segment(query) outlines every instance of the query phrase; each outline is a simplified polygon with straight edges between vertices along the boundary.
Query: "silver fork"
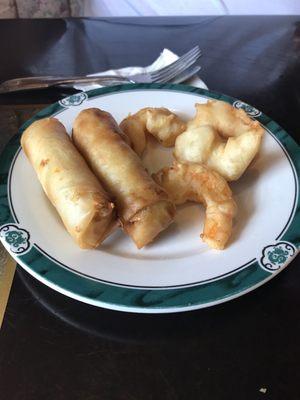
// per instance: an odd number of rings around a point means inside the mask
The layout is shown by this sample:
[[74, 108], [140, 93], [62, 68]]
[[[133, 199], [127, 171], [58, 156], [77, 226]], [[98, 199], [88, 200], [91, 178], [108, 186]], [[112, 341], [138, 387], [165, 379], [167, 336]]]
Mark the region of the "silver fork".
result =
[[159, 83], [163, 83], [167, 82], [171, 80], [188, 68], [196, 62], [201, 55], [200, 47], [196, 46], [172, 63], [167, 66], [155, 71], [148, 73], [144, 73], [132, 76], [129, 78], [135, 83], [152, 83], [154, 82]]
[[90, 84], [94, 83], [105, 86], [123, 83], [162, 83], [169, 82], [177, 76], [181, 74], [195, 63], [201, 55], [201, 51], [197, 45], [188, 52], [169, 65], [158, 70], [152, 72], [132, 75], [128, 77], [108, 75], [98, 76], [78, 76], [60, 77], [51, 76], [29, 77], [13, 79], [3, 82], [0, 86], [0, 93], [6, 93], [27, 90], [31, 90], [45, 88], [62, 85], [67, 86], [71, 86], [79, 83]]

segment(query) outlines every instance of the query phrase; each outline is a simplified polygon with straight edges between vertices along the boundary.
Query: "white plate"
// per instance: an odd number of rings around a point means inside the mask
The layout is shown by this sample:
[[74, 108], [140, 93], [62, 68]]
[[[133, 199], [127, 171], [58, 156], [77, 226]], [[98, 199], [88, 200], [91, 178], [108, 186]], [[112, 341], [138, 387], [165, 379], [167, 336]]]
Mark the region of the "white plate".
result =
[[[0, 172], [8, 178], [8, 184], [2, 184], [4, 194], [0, 206], [0, 232], [4, 245], [25, 269], [44, 283], [65, 294], [88, 303], [113, 309], [143, 312], [171, 312], [199, 308], [225, 301], [238, 296], [265, 282], [286, 266], [297, 253], [299, 242], [299, 214], [295, 215], [298, 202], [298, 181], [296, 168], [293, 162], [297, 158], [298, 146], [277, 124], [257, 110], [240, 101], [202, 89], [181, 85], [127, 85], [97, 90], [72, 96], [59, 102], [44, 110], [23, 126], [19, 134], [7, 147], [1, 158]], [[89, 107], [99, 107], [111, 113], [119, 123], [127, 115], [147, 106], [156, 107], [167, 107], [184, 118], [193, 118], [195, 102], [205, 102], [210, 98], [217, 98], [243, 108], [263, 125], [266, 131], [260, 153], [240, 180], [231, 185], [239, 209], [231, 241], [225, 251], [217, 251], [209, 248], [199, 238], [203, 223], [203, 209], [194, 203], [179, 207], [175, 221], [154, 243], [138, 251], [132, 241], [120, 230], [111, 235], [98, 250], [82, 250], [78, 248], [64, 228], [56, 212], [45, 196], [33, 170], [19, 146], [19, 135], [33, 120], [54, 115], [63, 123], [70, 134], [77, 112]], [[152, 142], [143, 160], [146, 167], [153, 172], [172, 162], [171, 151]]]

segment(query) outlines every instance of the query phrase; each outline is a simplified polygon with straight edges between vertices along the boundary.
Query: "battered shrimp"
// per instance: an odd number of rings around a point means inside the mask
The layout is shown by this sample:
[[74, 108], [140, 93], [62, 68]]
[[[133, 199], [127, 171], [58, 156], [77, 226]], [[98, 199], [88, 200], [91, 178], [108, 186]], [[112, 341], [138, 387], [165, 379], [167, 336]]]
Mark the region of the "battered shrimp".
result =
[[247, 132], [258, 132], [262, 137], [263, 129], [257, 121], [252, 120], [243, 109], [237, 109], [225, 102], [218, 100], [208, 100], [208, 102], [204, 104], [196, 104], [196, 115], [192, 123], [198, 126], [203, 125], [210, 125], [222, 136], [226, 138], [231, 137], [239, 136], [243, 133]]
[[120, 126], [122, 130], [129, 138], [132, 144], [134, 151], [141, 157], [146, 146], [146, 134], [148, 133], [154, 136], [159, 142], [159, 143], [165, 147], [173, 147], [178, 134], [179, 136], [186, 128], [186, 123], [180, 119], [177, 115], [165, 108], [152, 108], [148, 107], [143, 109], [132, 115], [130, 115], [121, 122]]
[[207, 243], [210, 247], [217, 249], [224, 249], [227, 242], [230, 237], [232, 230], [233, 219], [236, 213], [236, 204], [232, 197], [232, 193], [226, 181], [219, 174], [200, 164], [183, 164], [175, 162], [171, 167], [166, 167], [153, 175], [154, 180], [167, 191], [171, 200], [176, 204], [182, 204], [189, 200], [204, 204], [206, 208], [205, 220], [203, 233], [200, 235], [203, 241]]
[[245, 171], [259, 150], [264, 130], [257, 121], [252, 121], [242, 109], [238, 110], [226, 103], [219, 101], [210, 101], [206, 104], [196, 104], [197, 113], [194, 119], [189, 122], [186, 131], [176, 138], [174, 156], [178, 161], [183, 162], [204, 163], [208, 166], [222, 175], [226, 180], [230, 181], [237, 180]]

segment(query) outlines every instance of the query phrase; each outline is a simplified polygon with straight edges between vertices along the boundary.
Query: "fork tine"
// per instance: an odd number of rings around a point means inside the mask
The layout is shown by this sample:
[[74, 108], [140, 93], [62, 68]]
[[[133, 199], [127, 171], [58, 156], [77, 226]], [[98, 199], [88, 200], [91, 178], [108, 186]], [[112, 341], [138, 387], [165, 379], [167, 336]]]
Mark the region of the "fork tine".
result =
[[195, 54], [196, 54], [201, 51], [200, 50], [198, 46], [196, 46], [188, 52], [183, 55], [180, 57], [174, 62], [165, 67], [162, 68], [156, 71], [151, 72], [150, 74], [152, 79], [156, 79], [157, 78], [163, 74], [168, 72], [171, 68], [172, 69], [178, 65], [182, 64], [187, 59], [188, 59]]
[[167, 73], [162, 75], [160, 78], [160, 76], [153, 81], [156, 82], [164, 83], [169, 81], [184, 71], [188, 68], [195, 63], [200, 56], [201, 55], [200, 53], [190, 58], [185, 62], [174, 68]]
[[173, 68], [168, 71], [168, 72], [158, 76], [155, 80], [160, 82], [164, 81], [164, 82], [169, 80], [173, 78], [177, 75], [182, 72], [187, 68], [194, 64], [200, 56], [200, 53], [199, 53], [188, 59], [183, 63], [179, 64]]
[[184, 62], [184, 60], [192, 55], [197, 52], [200, 51], [199, 46], [196, 46], [190, 50], [186, 53], [178, 58], [177, 60], [170, 64], [158, 70], [154, 71], [150, 73], [153, 78], [156, 78], [157, 76], [158, 75], [168, 71], [170, 68], [174, 68], [174, 66], [175, 66], [183, 62]]
[[166, 81], [171, 79], [177, 75], [182, 72], [187, 68], [194, 64], [200, 56], [200, 54], [196, 54], [195, 56], [191, 57], [188, 59], [183, 63], [179, 64], [173, 68], [168, 71], [168, 72], [161, 75], [156, 78], [155, 81], [160, 81], [158, 82], [165, 81]]
[[170, 83], [173, 83], [178, 84], [182, 82], [186, 81], [194, 76], [201, 70], [201, 66], [191, 66], [180, 74], [175, 77]]

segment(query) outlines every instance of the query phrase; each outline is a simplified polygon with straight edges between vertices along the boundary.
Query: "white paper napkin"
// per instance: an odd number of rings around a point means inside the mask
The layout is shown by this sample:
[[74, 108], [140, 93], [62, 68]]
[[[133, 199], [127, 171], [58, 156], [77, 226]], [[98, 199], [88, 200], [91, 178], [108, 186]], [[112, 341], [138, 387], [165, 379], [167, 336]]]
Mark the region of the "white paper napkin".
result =
[[[100, 76], [106, 74], [117, 76], [127, 76], [140, 73], [154, 71], [160, 68], [164, 67], [177, 60], [180, 57], [168, 49], [164, 49], [161, 53], [159, 57], [150, 65], [145, 67], [132, 66], [119, 69], [105, 71], [89, 75], [90, 76]], [[185, 83], [191, 84], [190, 85], [202, 88], [207, 89], [206, 84], [196, 75]], [[73, 86], [77, 89], [85, 91], [95, 89], [101, 87], [100, 85], [96, 84], [87, 84], [89, 85], [81, 84], [77, 84]]]

